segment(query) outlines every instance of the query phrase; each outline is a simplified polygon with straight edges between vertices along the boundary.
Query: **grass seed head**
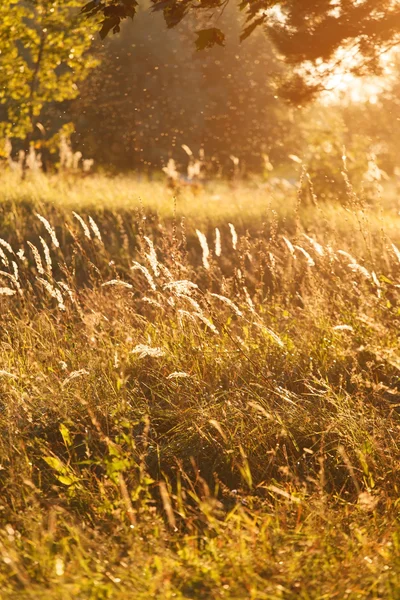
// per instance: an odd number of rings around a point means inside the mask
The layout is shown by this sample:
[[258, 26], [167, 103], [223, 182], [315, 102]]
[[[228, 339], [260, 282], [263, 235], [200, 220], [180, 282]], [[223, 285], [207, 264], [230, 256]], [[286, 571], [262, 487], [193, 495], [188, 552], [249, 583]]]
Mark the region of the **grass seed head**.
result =
[[200, 230], [196, 229], [196, 233], [198, 237], [202, 251], [202, 259], [203, 267], [208, 270], [210, 269], [209, 257], [210, 253], [206, 237]]
[[85, 236], [90, 240], [91, 238], [90, 230], [89, 229], [82, 217], [77, 213], [74, 210], [72, 213], [73, 215], [78, 221], [82, 227]]
[[136, 346], [131, 351], [132, 354], [138, 354], [140, 358], [151, 357], [156, 358], [165, 356], [165, 351], [161, 348], [157, 347], [153, 347], [143, 344], [139, 344]]
[[29, 241], [27, 242], [32, 251], [36, 266], [37, 270], [40, 275], [44, 275], [46, 273], [45, 272], [39, 252], [35, 245]]
[[146, 236], [145, 235], [143, 239], [147, 242], [149, 249], [149, 253], [145, 255], [149, 262], [153, 272], [154, 276], [157, 277], [160, 275], [160, 271], [157, 256], [157, 254], [152, 241]]
[[235, 228], [233, 224], [232, 223], [228, 223], [230, 229], [232, 242], [232, 246], [235, 251], [237, 248], [238, 240], [238, 236]]
[[40, 236], [40, 240], [43, 248], [45, 259], [46, 264], [49, 275], [50, 274], [52, 273], [52, 262], [49, 248], [47, 244], [44, 239]]
[[215, 255], [218, 257], [220, 257], [222, 252], [221, 243], [221, 238], [220, 231], [217, 227], [215, 230]]
[[52, 227], [47, 219], [38, 213], [36, 213], [37, 218], [42, 222], [50, 236], [53, 244], [55, 248], [59, 248], [60, 246], [59, 242], [56, 235], [55, 231]]
[[100, 231], [96, 223], [93, 218], [89, 215], [89, 217], [88, 217], [91, 228], [96, 238], [101, 242], [102, 242], [102, 239]]
[[6, 287], [1, 287], [0, 290], [0, 295], [5, 295], [12, 296], [16, 294], [16, 291], [10, 288]]
[[103, 283], [102, 286], [102, 287], [111, 286], [123, 287], [129, 289], [133, 289], [133, 287], [132, 285], [128, 283], [117, 279], [114, 279]]
[[5, 239], [0, 238], [0, 246], [2, 246], [7, 249], [7, 250], [10, 254], [14, 254], [14, 252], [10, 244], [4, 240]]
[[147, 268], [139, 263], [135, 261], [134, 262], [132, 267], [131, 265], [131, 270], [138, 270], [143, 273], [150, 287], [153, 291], [157, 291], [157, 287], [151, 274]]

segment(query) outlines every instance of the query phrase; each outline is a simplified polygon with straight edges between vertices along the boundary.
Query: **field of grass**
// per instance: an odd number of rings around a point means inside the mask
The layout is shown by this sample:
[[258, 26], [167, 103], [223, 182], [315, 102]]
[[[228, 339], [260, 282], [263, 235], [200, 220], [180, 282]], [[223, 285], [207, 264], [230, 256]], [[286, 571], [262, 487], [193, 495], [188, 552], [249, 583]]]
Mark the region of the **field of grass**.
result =
[[79, 181], [39, 178], [20, 183], [11, 175], [2, 175], [0, 190], [0, 431], [0, 599], [90, 600], [270, 600], [391, 599], [400, 598], [400, 534], [399, 511], [400, 463], [400, 209], [393, 194], [370, 206], [349, 192], [340, 204], [305, 203], [295, 191], [251, 185], [213, 185], [197, 194], [186, 191], [174, 200], [163, 184], [97, 176]]

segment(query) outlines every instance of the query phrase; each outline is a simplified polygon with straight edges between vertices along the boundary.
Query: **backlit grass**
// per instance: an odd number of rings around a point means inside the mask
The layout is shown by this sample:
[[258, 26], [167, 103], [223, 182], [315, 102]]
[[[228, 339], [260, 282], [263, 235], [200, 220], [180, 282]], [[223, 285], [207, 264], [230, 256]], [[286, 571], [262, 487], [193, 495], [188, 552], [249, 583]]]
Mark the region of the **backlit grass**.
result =
[[[335, 207], [301, 202], [296, 191], [256, 189], [255, 185], [217, 186], [194, 195], [188, 190], [174, 201], [162, 185], [96, 178], [76, 182], [35, 180], [17, 187], [5, 177], [2, 192], [0, 394], [0, 598], [61, 599], [269, 599], [395, 598], [399, 595], [400, 543], [398, 504], [400, 478], [399, 295], [400, 260], [397, 210], [392, 200], [384, 200], [381, 208], [353, 199]], [[222, 248], [215, 244], [218, 226]]]

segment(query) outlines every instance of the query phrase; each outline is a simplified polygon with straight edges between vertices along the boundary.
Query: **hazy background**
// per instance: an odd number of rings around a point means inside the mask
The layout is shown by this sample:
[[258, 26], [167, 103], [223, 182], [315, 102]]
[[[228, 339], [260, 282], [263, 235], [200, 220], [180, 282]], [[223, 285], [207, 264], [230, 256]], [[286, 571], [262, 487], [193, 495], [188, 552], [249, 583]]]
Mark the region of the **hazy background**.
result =
[[181, 170], [186, 168], [187, 156], [180, 146], [184, 143], [196, 153], [204, 149], [209, 175], [231, 177], [233, 170], [232, 155], [239, 158], [241, 175], [268, 175], [271, 164], [290, 177], [295, 165], [288, 155], [297, 155], [304, 161], [317, 186], [323, 184], [341, 181], [343, 145], [348, 157], [348, 167], [356, 179], [367, 173], [369, 158], [373, 158], [384, 172], [393, 176], [399, 157], [398, 147], [400, 110], [398, 96], [398, 66], [393, 52], [386, 62], [385, 78], [378, 80], [359, 80], [340, 74], [332, 81], [332, 86], [318, 101], [304, 107], [293, 106], [277, 95], [278, 84], [288, 68], [279, 60], [272, 45], [260, 28], [242, 43], [238, 43], [243, 20], [234, 7], [228, 6], [219, 21], [227, 35], [226, 48], [216, 47], [200, 52], [195, 52], [195, 31], [199, 29], [199, 19], [193, 15], [174, 29], [167, 30], [162, 15], [141, 9], [133, 22], [124, 23], [121, 33], [102, 42], [96, 37], [95, 52], [101, 63], [79, 87], [80, 96], [71, 102], [48, 104], [41, 119], [47, 130], [54, 133], [67, 123], [73, 123], [75, 132], [72, 136], [73, 147], [94, 160], [96, 168], [114, 172], [134, 170], [154, 174], [173, 157]]

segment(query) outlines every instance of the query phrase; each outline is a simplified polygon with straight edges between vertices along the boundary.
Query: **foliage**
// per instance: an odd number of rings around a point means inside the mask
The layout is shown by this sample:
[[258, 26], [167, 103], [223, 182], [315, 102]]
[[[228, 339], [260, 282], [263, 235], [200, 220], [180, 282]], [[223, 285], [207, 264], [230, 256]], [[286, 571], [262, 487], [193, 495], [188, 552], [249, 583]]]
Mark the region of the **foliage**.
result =
[[25, 139], [34, 134], [36, 126], [43, 136], [46, 134], [40, 122], [43, 108], [50, 103], [58, 103], [75, 98], [78, 93], [77, 83], [83, 81], [89, 73], [98, 63], [88, 52], [92, 44], [94, 26], [84, 20], [76, 11], [80, 4], [79, 0], [39, 0], [35, 1], [3, 0], [0, 7], [0, 49], [1, 53], [0, 74], [0, 102], [3, 106], [0, 124], [0, 135]]
[[270, 43], [260, 31], [254, 34], [245, 46], [239, 44], [240, 23], [234, 10], [228, 7], [219, 21], [225, 32], [225, 47], [215, 47], [204, 53], [195, 52], [189, 45], [199, 25], [195, 18], [188, 19], [178, 28], [166, 31], [160, 15], [152, 15], [143, 10], [138, 11], [132, 26], [123, 27], [120, 35], [105, 42], [101, 56], [101, 64], [80, 87], [80, 98], [71, 105], [68, 118], [76, 123], [75, 143], [95, 158], [96, 163], [122, 170], [132, 168], [151, 171], [160, 170], [172, 156], [182, 172], [189, 158], [181, 148], [184, 143], [196, 154], [202, 147], [209, 173], [230, 175], [233, 169], [230, 155], [238, 156], [242, 169], [250, 172], [259, 171], [262, 164], [262, 153], [268, 153], [274, 165], [284, 162], [287, 154], [300, 152], [299, 128], [293, 121], [292, 110], [277, 98], [276, 83], [282, 69]]
[[[204, 205], [183, 194], [175, 211], [166, 190], [158, 202], [167, 219], [153, 211], [159, 188], [97, 178], [75, 182], [37, 177], [17, 187], [9, 174], [2, 178], [0, 211], [3, 224], [1, 246], [0, 413], [0, 479], [3, 493], [0, 517], [0, 581], [2, 598], [72, 598], [145, 600], [149, 598], [289, 600], [331, 598], [390, 600], [399, 596], [399, 377], [399, 217], [390, 198], [380, 212], [359, 202], [346, 210], [334, 205], [304, 206], [295, 190], [270, 189], [268, 214], [266, 192], [242, 187], [225, 190], [216, 216], [211, 192], [204, 192]], [[142, 207], [127, 196], [126, 191], [143, 196]], [[240, 222], [240, 202], [247, 207], [246, 222]], [[186, 213], [186, 226], [176, 221]]]
[[[381, 0], [378, 11], [376, 0], [315, 0], [307, 3], [296, 0], [261, 0], [257, 1], [241, 0], [234, 2], [246, 16], [246, 22], [241, 37], [243, 41], [258, 28], [266, 29], [278, 50], [292, 66], [305, 66], [311, 78], [296, 75], [285, 88], [287, 94], [293, 101], [300, 102], [322, 90], [327, 73], [318, 73], [317, 64], [335, 59], [336, 66], [345, 58], [337, 53], [350, 46], [357, 48], [358, 59], [353, 61], [351, 71], [358, 75], [379, 71], [381, 51], [397, 44], [400, 31], [400, 13], [397, 3], [390, 0]], [[229, 4], [228, 0], [152, 0], [154, 12], [162, 11], [168, 28], [178, 25], [188, 14], [194, 13], [211, 17], [218, 25], [218, 18]], [[101, 32], [102, 38], [112, 29], [116, 34], [120, 29], [120, 22], [127, 17], [133, 18], [139, 5], [136, 0], [107, 0], [86, 2], [81, 0], [82, 10], [89, 16], [96, 16], [101, 12], [104, 17]], [[222, 43], [224, 34], [220, 27], [207, 27], [200, 32], [196, 47], [205, 48]]]
[[[342, 172], [346, 170], [357, 192], [367, 188], [368, 159], [372, 160], [372, 149], [371, 139], [366, 134], [365, 129], [358, 127], [346, 117], [345, 110], [338, 106], [326, 106], [317, 104], [310, 107], [300, 115], [301, 119], [299, 125], [300, 134], [307, 143], [301, 155], [304, 163], [304, 167], [312, 183], [313, 191], [319, 199], [336, 198], [340, 197], [344, 202], [347, 195], [347, 184]], [[353, 115], [357, 115], [363, 110], [362, 106], [352, 108]], [[372, 199], [373, 189], [368, 189], [369, 198]]]

